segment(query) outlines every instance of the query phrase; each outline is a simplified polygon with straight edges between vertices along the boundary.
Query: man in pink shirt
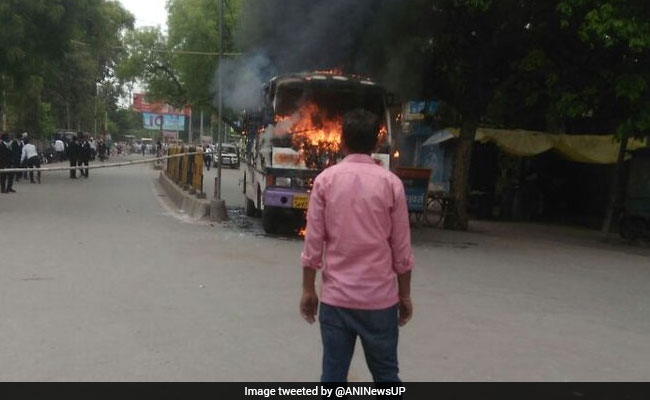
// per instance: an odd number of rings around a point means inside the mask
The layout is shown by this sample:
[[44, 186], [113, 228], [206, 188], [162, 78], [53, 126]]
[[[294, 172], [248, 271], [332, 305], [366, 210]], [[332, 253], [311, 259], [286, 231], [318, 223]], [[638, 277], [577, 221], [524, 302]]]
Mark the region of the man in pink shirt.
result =
[[410, 293], [411, 270], [414, 263], [411, 246], [409, 220], [403, 184], [398, 177], [375, 163], [370, 156], [377, 146], [380, 120], [373, 114], [363, 110], [355, 110], [343, 117], [342, 148], [347, 155], [340, 163], [323, 171], [314, 181], [307, 218], [307, 234], [301, 258], [303, 269], [303, 293], [300, 305], [301, 315], [310, 323], [314, 323], [319, 300], [315, 290], [316, 271], [322, 270], [322, 288], [319, 318], [323, 347], [323, 370], [321, 378], [322, 382], [346, 382], [357, 336], [361, 339], [368, 366], [375, 382], [399, 382], [397, 357], [398, 327], [407, 323], [413, 314]]

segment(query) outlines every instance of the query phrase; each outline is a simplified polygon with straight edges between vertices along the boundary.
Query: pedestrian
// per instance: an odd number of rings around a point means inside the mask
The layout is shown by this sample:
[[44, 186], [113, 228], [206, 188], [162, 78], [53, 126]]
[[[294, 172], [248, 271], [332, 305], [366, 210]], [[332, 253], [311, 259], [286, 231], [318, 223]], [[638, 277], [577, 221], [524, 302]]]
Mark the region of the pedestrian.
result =
[[97, 146], [98, 148], [98, 152], [99, 160], [103, 162], [107, 157], [106, 156], [106, 152], [107, 150], [104, 142], [100, 139]]
[[142, 143], [141, 146], [141, 152], [144, 157], [146, 154], [146, 147], [145, 143]]
[[[67, 148], [67, 156], [69, 160], [69, 164], [71, 168], [73, 167], [77, 167], [77, 163], [79, 159], [80, 153], [80, 147], [77, 141], [77, 137], [73, 136]], [[76, 173], [76, 169], [70, 169], [70, 179], [77, 179]]]
[[414, 264], [411, 246], [409, 221], [404, 186], [397, 176], [375, 163], [370, 155], [377, 147], [379, 131], [379, 118], [366, 110], [355, 110], [345, 115], [342, 132], [342, 149], [346, 156], [342, 162], [323, 171], [314, 181], [307, 216], [307, 232], [301, 259], [303, 267], [303, 293], [300, 305], [301, 316], [309, 323], [314, 323], [319, 300], [315, 290], [316, 271], [322, 271], [322, 286], [319, 318], [323, 352], [321, 381], [326, 382], [346, 382], [357, 336], [361, 339], [368, 367], [375, 382], [399, 382], [397, 350], [399, 328], [410, 320], [413, 311], [410, 293], [411, 270]]
[[[28, 139], [28, 134], [27, 132], [23, 132], [22, 135], [22, 141], [23, 149], [26, 142]], [[27, 179], [28, 175], [26, 170], [22, 175], [23, 179]], [[21, 153], [22, 155], [22, 152]]]
[[210, 145], [206, 145], [204, 149], [204, 161], [206, 169], [209, 171], [211, 166], [213, 162], [212, 149]]
[[31, 169], [35, 168], [39, 169], [37, 172], [37, 180], [40, 185], [41, 181], [41, 161], [35, 146], [31, 144], [29, 139], [25, 137], [24, 141], [24, 145], [22, 151], [21, 162], [25, 168], [30, 169], [29, 176], [31, 183], [37, 183], [34, 179], [34, 173]]
[[[12, 153], [9, 140], [11, 139], [8, 134], [4, 133], [0, 136], [0, 169], [5, 169], [12, 168], [14, 161], [13, 153]], [[0, 193], [14, 193], [13, 185], [14, 175], [13, 173], [0, 173]]]
[[81, 166], [85, 166], [86, 168], [80, 170], [82, 177], [88, 178], [89, 174], [89, 169], [87, 168], [92, 154], [92, 149], [89, 140], [85, 136], [80, 145], [80, 151], [78, 165]]
[[97, 153], [97, 146], [95, 141], [93, 137], [90, 137], [87, 139], [90, 147], [90, 160], [93, 161], [96, 159]]
[[[21, 136], [22, 135], [16, 134], [14, 138], [11, 143], [11, 149], [13, 156], [13, 164], [12, 164], [14, 168], [21, 168], [21, 160], [23, 144]], [[23, 174], [22, 172], [16, 172], [15, 175], [15, 182], [19, 182]]]
[[63, 141], [58, 136], [54, 143], [54, 149], [56, 156], [57, 161], [60, 162], [64, 161], [65, 157], [65, 145]]

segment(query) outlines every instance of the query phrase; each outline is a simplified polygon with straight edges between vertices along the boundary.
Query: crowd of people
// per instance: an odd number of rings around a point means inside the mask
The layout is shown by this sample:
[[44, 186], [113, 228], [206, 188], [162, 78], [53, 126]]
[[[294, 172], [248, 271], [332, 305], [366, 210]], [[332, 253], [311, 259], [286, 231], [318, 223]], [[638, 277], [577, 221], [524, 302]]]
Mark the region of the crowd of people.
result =
[[[37, 170], [36, 181], [33, 168], [40, 168], [41, 163], [39, 155], [34, 144], [33, 145], [26, 132], [21, 134], [11, 135], [3, 132], [0, 136], [0, 170], [18, 168], [25, 168], [25, 172], [18, 172], [8, 173], [0, 172], [0, 185], [1, 193], [15, 193], [14, 183], [18, 183], [21, 179], [26, 179], [29, 177], [31, 183], [41, 183], [41, 173]], [[31, 169], [28, 174], [27, 169]]]
[[169, 144], [158, 141], [155, 144], [151, 143], [139, 142], [135, 142], [131, 144], [131, 152], [140, 154], [143, 156], [150, 155], [154, 155], [158, 157], [167, 154], [169, 148]]
[[[31, 183], [40, 183], [42, 174], [39, 170], [43, 164], [54, 162], [69, 162], [70, 167], [88, 167], [90, 161], [97, 159], [101, 161], [108, 160], [110, 156], [123, 156], [131, 154], [154, 155], [158, 157], [168, 154], [169, 143], [124, 142], [110, 143], [100, 139], [96, 140], [87, 133], [79, 132], [75, 135], [56, 135], [53, 139], [45, 144], [41, 141], [34, 143], [30, 140], [28, 133], [18, 134], [0, 133], [0, 170], [7, 169], [25, 168], [25, 172], [0, 173], [0, 178], [2, 193], [12, 193], [16, 192], [14, 185], [21, 180], [29, 178]], [[70, 179], [89, 178], [89, 168], [70, 169]], [[212, 145], [204, 146], [206, 153], [212, 154], [214, 150]], [[206, 157], [206, 165], [209, 170], [211, 157]]]
[[100, 139], [96, 140], [88, 135], [81, 132], [79, 132], [76, 136], [67, 138], [58, 135], [52, 143], [51, 143], [49, 148], [45, 149], [44, 156], [48, 154], [52, 154], [51, 161], [56, 161], [61, 162], [69, 160], [70, 146], [77, 140], [77, 144], [81, 145], [83, 141], [87, 142], [90, 152], [90, 160], [94, 160], [98, 155], [102, 161], [108, 158], [108, 154], [110, 153], [109, 145]]
[[[104, 159], [109, 152], [109, 147], [101, 140], [96, 141], [88, 135], [80, 132], [68, 140], [58, 137], [52, 142], [47, 150], [48, 157], [45, 152], [39, 152], [26, 131], [25, 133], [12, 135], [5, 133], [0, 134], [0, 170], [24, 168], [23, 172], [0, 172], [0, 185], [1, 193], [16, 193], [14, 185], [20, 181], [29, 178], [31, 183], [41, 183], [41, 167], [44, 161], [55, 161], [62, 162], [68, 160], [70, 167], [89, 166], [89, 162], [99, 154], [100, 159]], [[79, 175], [84, 178], [89, 178], [89, 168], [82, 168]], [[70, 179], [77, 179], [77, 169], [70, 169]]]

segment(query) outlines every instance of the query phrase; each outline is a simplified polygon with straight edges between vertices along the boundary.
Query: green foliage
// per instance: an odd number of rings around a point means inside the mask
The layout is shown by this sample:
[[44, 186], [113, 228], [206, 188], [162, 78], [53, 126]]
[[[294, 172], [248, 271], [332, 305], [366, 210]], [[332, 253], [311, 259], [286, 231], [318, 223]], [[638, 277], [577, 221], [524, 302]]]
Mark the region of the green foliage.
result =
[[564, 0], [559, 2], [558, 7], [564, 28], [576, 23], [579, 37], [585, 46], [598, 53], [596, 60], [599, 64], [600, 76], [607, 79], [596, 86], [599, 93], [608, 95], [621, 105], [618, 113], [619, 135], [650, 136], [650, 91], [650, 8], [645, 0]]
[[126, 57], [117, 69], [117, 74], [121, 81], [133, 84], [137, 81], [142, 81], [145, 85], [148, 93], [153, 99], [165, 101], [171, 104], [184, 106], [187, 102], [186, 90], [177, 77], [177, 72], [173, 66], [173, 55], [167, 52], [167, 41], [159, 28], [146, 27], [129, 32], [125, 36], [124, 42], [127, 48]]
[[[169, 0], [168, 5], [168, 33], [166, 37], [158, 28], [143, 28], [127, 34], [125, 40], [128, 50], [128, 56], [118, 69], [118, 76], [125, 82], [141, 81], [146, 86], [147, 92], [152, 99], [160, 100], [179, 107], [190, 105], [196, 108], [211, 109], [214, 93], [213, 83], [218, 64], [218, 57], [213, 54], [189, 54], [183, 52], [200, 53], [217, 53], [219, 48], [219, 38], [218, 13], [219, 1], [209, 0]], [[226, 1], [224, 12], [224, 52], [231, 52], [234, 47], [233, 33], [239, 8], [239, 1]]]
[[53, 127], [62, 128], [69, 124], [76, 129], [91, 130], [94, 118], [94, 102], [97, 84], [110, 85], [115, 82], [112, 75], [121, 55], [121, 36], [124, 29], [132, 28], [133, 16], [122, 8], [118, 2], [102, 0], [7, 0], [0, 3], [0, 72], [0, 84], [7, 92], [7, 109], [9, 113], [10, 129], [30, 131], [35, 136], [51, 133]]

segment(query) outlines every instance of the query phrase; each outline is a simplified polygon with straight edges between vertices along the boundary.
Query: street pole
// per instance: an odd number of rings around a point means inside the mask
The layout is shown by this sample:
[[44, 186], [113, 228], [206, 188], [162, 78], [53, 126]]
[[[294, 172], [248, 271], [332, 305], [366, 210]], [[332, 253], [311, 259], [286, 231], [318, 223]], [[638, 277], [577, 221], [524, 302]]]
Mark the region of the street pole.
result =
[[218, 201], [222, 199], [221, 192], [222, 168], [222, 151], [223, 129], [222, 111], [223, 105], [222, 65], [223, 43], [223, 16], [224, 0], [220, 0], [219, 13], [219, 45], [218, 68], [218, 147], [218, 169], [217, 173], [218, 183], [215, 193]]
[[188, 140], [188, 144], [191, 145], [193, 141], [192, 126], [192, 113], [190, 110], [189, 121]]
[[221, 65], [223, 50], [223, 18], [224, 0], [219, 0], [219, 41], [218, 72], [217, 76], [218, 82], [218, 119], [217, 123], [218, 135], [218, 161], [217, 176], [215, 180], [214, 198], [210, 202], [210, 218], [212, 221], [219, 222], [226, 220], [228, 217], [225, 202], [222, 198], [221, 193], [222, 165], [222, 145], [223, 129], [222, 116], [223, 110], [222, 71]]
[[203, 121], [203, 110], [201, 110], [200, 115], [200, 138], [199, 142], [201, 143], [203, 139], [204, 133], [204, 131], [203, 126], [204, 128]]
[[98, 87], [96, 83], [96, 90], [94, 102], [94, 129], [93, 134], [95, 139], [97, 139], [97, 105], [98, 91]]
[[6, 132], [7, 128], [7, 122], [6, 101], [6, 95], [5, 82], [5, 78], [3, 74], [2, 79], [2, 95], [1, 114], [2, 112], [1, 119], [1, 126], [3, 133]]

